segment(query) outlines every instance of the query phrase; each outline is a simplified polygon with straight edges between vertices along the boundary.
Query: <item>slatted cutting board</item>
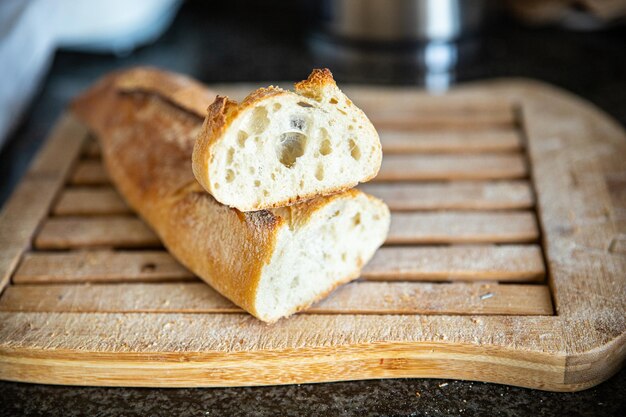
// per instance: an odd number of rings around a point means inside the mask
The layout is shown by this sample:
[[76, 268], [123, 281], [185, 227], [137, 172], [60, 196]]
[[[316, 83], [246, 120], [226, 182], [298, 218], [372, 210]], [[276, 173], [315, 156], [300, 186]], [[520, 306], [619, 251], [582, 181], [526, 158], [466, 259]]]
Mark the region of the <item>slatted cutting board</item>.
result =
[[[356, 87], [345, 89], [379, 129], [385, 155], [379, 177], [361, 188], [384, 199], [393, 211], [389, 239], [363, 271], [362, 279], [344, 286], [307, 311], [272, 325], [264, 324], [238, 309], [182, 267], [164, 250], [155, 234], [128, 208], [107, 179], [96, 140], [70, 114], [62, 118], [0, 216], [0, 289], [0, 379], [61, 384], [141, 386], [219, 386], [298, 383], [393, 377], [429, 377], [480, 380], [552, 390], [573, 391], [592, 386], [614, 374], [624, 360], [626, 332], [626, 137], [620, 127], [592, 106], [555, 88], [533, 82], [514, 80], [478, 84], [460, 88], [444, 96], [431, 97], [417, 90]], [[238, 98], [252, 86], [217, 86], [216, 90]]]

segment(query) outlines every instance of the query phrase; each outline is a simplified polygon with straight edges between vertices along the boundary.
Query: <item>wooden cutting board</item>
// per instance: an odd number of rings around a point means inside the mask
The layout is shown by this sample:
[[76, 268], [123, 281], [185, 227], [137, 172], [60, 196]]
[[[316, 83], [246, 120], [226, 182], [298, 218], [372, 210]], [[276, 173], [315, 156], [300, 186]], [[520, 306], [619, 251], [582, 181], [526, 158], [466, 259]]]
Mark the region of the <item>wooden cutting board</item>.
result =
[[[0, 379], [57, 384], [172, 387], [282, 384], [397, 377], [454, 378], [502, 383], [556, 391], [576, 391], [600, 383], [618, 370], [626, 355], [626, 135], [615, 122], [586, 102], [552, 87], [531, 81], [505, 80], [461, 87], [446, 95], [433, 97], [418, 90], [365, 87], [345, 88], [349, 96], [366, 111], [380, 132], [385, 154], [380, 176], [361, 188], [384, 199], [393, 210], [389, 240], [365, 268], [361, 279], [343, 287], [304, 313], [269, 326], [247, 315], [184, 269], [164, 250], [155, 234], [131, 212], [110, 184], [101, 162], [98, 144], [70, 114], [63, 117], [1, 213], [0, 226]], [[221, 92], [240, 98], [254, 86], [215, 86]]]

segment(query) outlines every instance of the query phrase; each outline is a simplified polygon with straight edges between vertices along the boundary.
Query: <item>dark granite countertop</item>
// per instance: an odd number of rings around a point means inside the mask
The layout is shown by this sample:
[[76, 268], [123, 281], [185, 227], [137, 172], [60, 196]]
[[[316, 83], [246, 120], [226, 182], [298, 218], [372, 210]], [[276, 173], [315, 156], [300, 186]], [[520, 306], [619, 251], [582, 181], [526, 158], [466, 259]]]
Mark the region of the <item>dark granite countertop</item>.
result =
[[[443, 416], [466, 415], [520, 416], [619, 416], [626, 415], [626, 372], [624, 368], [618, 375], [597, 387], [578, 393], [554, 393], [476, 382], [412, 379], [399, 379], [269, 387], [199, 389], [162, 389], [70, 387], [0, 382], [0, 415], [90, 416], [173, 415], [197, 416], [230, 415], [341, 415], [424, 415]], [[218, 8], [196, 2], [186, 3], [170, 29], [155, 43], [124, 57], [63, 52], [57, 53], [47, 80], [24, 120], [0, 154], [0, 205], [8, 197], [56, 119], [62, 112], [70, 99], [104, 73], [116, 68], [140, 64], [149, 64], [189, 74], [207, 83], [261, 80], [295, 80], [306, 76], [312, 67], [327, 64], [307, 48], [307, 28], [294, 6], [270, 3], [251, 8], [242, 16], [243, 2], [236, 1]], [[536, 78], [565, 88], [591, 101], [626, 125], [626, 27], [593, 33], [577, 33], [554, 29], [528, 29], [506, 20], [492, 27], [477, 40], [473, 58], [461, 62], [456, 71], [457, 81], [465, 81], [507, 76]], [[414, 78], [376, 67], [367, 77], [342, 71], [335, 74], [341, 83], [370, 81], [401, 84]]]

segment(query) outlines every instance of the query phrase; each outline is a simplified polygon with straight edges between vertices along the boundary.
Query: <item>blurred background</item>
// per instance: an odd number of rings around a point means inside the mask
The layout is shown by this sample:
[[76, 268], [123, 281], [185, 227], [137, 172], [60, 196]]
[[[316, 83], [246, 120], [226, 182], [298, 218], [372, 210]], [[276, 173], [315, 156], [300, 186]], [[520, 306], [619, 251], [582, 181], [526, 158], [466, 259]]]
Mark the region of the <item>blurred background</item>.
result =
[[506, 76], [535, 78], [561, 86], [588, 99], [626, 124], [626, 0], [395, 0], [243, 1], [213, 2], [170, 0], [89, 0], [1, 0], [0, 11], [0, 203], [5, 200], [56, 119], [73, 96], [109, 70], [136, 65], [152, 65], [185, 73], [205, 82], [269, 81], [300, 80], [314, 67], [330, 67], [340, 84], [352, 83], [396, 84], [422, 86], [437, 95], [460, 82]]

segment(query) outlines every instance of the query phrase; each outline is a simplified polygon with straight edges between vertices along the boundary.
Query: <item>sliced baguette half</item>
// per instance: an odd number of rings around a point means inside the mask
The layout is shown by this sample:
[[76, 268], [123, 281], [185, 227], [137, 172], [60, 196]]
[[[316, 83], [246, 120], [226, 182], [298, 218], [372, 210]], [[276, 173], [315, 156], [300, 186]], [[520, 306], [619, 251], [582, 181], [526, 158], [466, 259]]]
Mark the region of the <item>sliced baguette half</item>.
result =
[[200, 184], [220, 202], [245, 212], [284, 206], [351, 188], [374, 177], [380, 168], [382, 153], [378, 134], [366, 115], [347, 98], [337, 86], [329, 70], [313, 70], [307, 80], [297, 83], [293, 92], [274, 87], [258, 89], [239, 103], [219, 95], [209, 108], [207, 116], [193, 152], [193, 171]]
[[385, 240], [389, 225], [389, 210], [383, 202], [360, 191], [350, 190], [288, 207], [244, 213], [221, 204], [203, 190], [194, 178], [191, 169], [192, 148], [202, 122], [199, 112], [215, 95], [207, 89], [187, 78], [151, 69], [141, 68], [109, 75], [73, 102], [72, 109], [96, 134], [101, 144], [104, 161], [111, 180], [128, 203], [153, 228], [169, 251], [184, 265], [237, 305], [264, 321], [272, 322], [303, 309], [326, 295], [336, 287], [358, 276], [361, 268]]

